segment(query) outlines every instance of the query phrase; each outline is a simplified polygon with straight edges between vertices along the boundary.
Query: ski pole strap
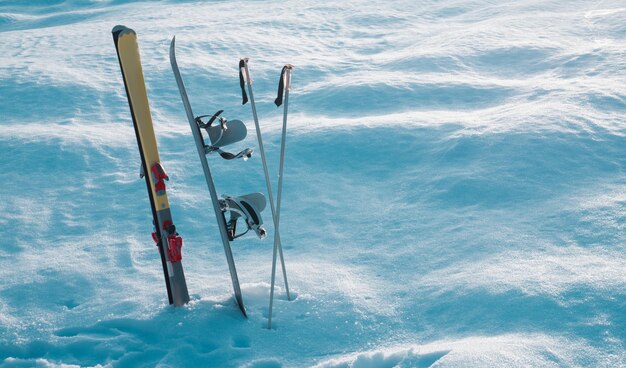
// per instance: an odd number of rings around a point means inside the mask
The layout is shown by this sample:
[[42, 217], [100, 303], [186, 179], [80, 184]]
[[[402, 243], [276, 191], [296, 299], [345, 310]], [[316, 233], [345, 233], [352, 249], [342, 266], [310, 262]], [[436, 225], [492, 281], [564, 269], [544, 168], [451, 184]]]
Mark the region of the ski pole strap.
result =
[[287, 66], [284, 66], [281, 71], [280, 79], [279, 80], [277, 97], [274, 102], [275, 103], [277, 107], [281, 106], [283, 102], [284, 90], [284, 76], [286, 69], [287, 71]]
[[246, 94], [245, 87], [245, 82], [243, 74], [243, 70], [245, 67], [246, 63], [244, 59], [241, 59], [239, 63], [239, 73], [240, 85], [242, 93], [242, 105], [245, 105], [248, 101], [247, 92]]

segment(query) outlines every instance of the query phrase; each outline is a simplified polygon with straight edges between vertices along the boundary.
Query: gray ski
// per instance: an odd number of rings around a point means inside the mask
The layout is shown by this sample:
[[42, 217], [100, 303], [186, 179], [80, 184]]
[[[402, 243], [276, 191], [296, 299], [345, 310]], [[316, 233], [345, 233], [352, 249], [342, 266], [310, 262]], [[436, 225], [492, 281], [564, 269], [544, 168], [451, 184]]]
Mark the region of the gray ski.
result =
[[[175, 53], [175, 36], [170, 43], [170, 61], [194, 139], [207, 183], [230, 273], [236, 300], [243, 315], [247, 317], [231, 247], [229, 242], [252, 230], [262, 239], [266, 234], [260, 214], [265, 206], [265, 201], [262, 194], [258, 193], [237, 197], [224, 196], [224, 198], [219, 200], [206, 155], [213, 152], [219, 153], [221, 157], [227, 160], [239, 158], [248, 159], [252, 153], [252, 149], [246, 149], [236, 154], [221, 150], [225, 145], [241, 141], [246, 135], [246, 129], [244, 124], [238, 120], [227, 121], [219, 116], [222, 110], [211, 116], [207, 115], [195, 117], [192, 110], [178, 66]], [[236, 226], [238, 219], [243, 219], [248, 228], [243, 234], [236, 235]], [[206, 130], [210, 140], [210, 144], [206, 146], [201, 129]], [[225, 212], [230, 212], [230, 218], [227, 224]], [[211, 118], [206, 124], [201, 120], [206, 117]], [[218, 119], [219, 123], [213, 124]]]

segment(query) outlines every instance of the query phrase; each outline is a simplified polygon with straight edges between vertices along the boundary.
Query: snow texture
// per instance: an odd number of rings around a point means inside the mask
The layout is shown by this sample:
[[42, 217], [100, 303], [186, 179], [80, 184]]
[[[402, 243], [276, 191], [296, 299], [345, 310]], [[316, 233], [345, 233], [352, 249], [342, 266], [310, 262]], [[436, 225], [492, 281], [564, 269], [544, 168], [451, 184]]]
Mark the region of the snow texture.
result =
[[[8, 367], [186, 367], [488, 367], [626, 366], [626, 74], [626, 4], [622, 1], [501, 1], [472, 0], [324, 1], [133, 2], [125, 0], [7, 0], [0, 2], [0, 173], [0, 365]], [[272, 177], [276, 180], [282, 110], [273, 106], [280, 69], [286, 63], [294, 64], [281, 220], [281, 233], [294, 301], [287, 301], [279, 278], [272, 330], [267, 329], [273, 231], [269, 209], [263, 214], [270, 234], [263, 242], [250, 235], [232, 244], [250, 319], [244, 319], [236, 308], [222, 246], [193, 141], [168, 60], [169, 41], [176, 34], [178, 60], [196, 114], [209, 114], [224, 108], [226, 117], [247, 122], [249, 137], [237, 146], [257, 147], [249, 105], [241, 106], [237, 65], [240, 57], [248, 56]], [[111, 32], [118, 23], [136, 30], [163, 165], [170, 175], [169, 192], [173, 217], [184, 239], [183, 260], [192, 301], [183, 308], [168, 307], [159, 256], [150, 236], [152, 226], [145, 184], [138, 176], [140, 161]], [[259, 155], [248, 161], [227, 162], [211, 157], [219, 193], [234, 195], [265, 190]]]

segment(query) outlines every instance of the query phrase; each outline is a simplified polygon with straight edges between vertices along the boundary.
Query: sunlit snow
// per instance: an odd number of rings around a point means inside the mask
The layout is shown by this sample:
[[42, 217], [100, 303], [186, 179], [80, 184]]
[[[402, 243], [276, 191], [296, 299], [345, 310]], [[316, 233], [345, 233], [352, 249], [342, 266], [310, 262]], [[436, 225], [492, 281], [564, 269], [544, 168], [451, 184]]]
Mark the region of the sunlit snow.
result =
[[[623, 1], [470, 1], [229, 1], [225, 2], [96, 0], [2, 0], [0, 6], [0, 364], [7, 367], [152, 367], [497, 367], [626, 366], [626, 6]], [[249, 135], [239, 146], [257, 148], [250, 106], [241, 104], [237, 64], [247, 56], [272, 178], [277, 178], [282, 110], [273, 104], [281, 66], [294, 63], [280, 228], [293, 302], [287, 300], [279, 276], [271, 331], [267, 329], [273, 231], [269, 208], [263, 213], [270, 235], [262, 242], [251, 234], [232, 243], [249, 319], [244, 319], [236, 306], [224, 253], [196, 149], [169, 63], [169, 42], [176, 35], [178, 60], [195, 113], [209, 115], [222, 108], [226, 117], [247, 122]], [[162, 162], [169, 175], [168, 189], [172, 213], [184, 241], [183, 262], [192, 301], [181, 309], [168, 306], [158, 251], [151, 238], [152, 222], [145, 184], [139, 177], [140, 160], [111, 32], [118, 23], [136, 30]], [[230, 163], [210, 156], [219, 193], [234, 195], [266, 190], [260, 157]]]

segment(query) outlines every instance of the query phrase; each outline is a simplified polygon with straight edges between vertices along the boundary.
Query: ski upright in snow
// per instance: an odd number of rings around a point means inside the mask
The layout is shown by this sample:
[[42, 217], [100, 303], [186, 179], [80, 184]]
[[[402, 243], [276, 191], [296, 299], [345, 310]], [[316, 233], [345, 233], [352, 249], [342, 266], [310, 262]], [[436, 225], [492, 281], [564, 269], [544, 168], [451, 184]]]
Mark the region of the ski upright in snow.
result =
[[[245, 124], [239, 120], [227, 120], [221, 116], [223, 109], [212, 115], [194, 116], [178, 65], [175, 52], [175, 36], [170, 44], [170, 60], [172, 68], [194, 139], [207, 183], [229, 269], [237, 303], [243, 315], [247, 316], [230, 242], [252, 230], [262, 239], [266, 236], [261, 214], [266, 205], [265, 197], [260, 192], [236, 197], [230, 196], [223, 196], [219, 200], [207, 158], [208, 154], [217, 153], [224, 159], [229, 160], [240, 158], [247, 160], [252, 154], [252, 149], [247, 148], [237, 153], [226, 152], [222, 149], [226, 146], [241, 141], [246, 137], [247, 131]], [[237, 224], [239, 219], [243, 220], [246, 230], [237, 235]], [[203, 129], [208, 137], [209, 144], [205, 143]], [[226, 212], [231, 216], [226, 222]]]
[[181, 306], [189, 301], [189, 297], [181, 260], [182, 239], [177, 232], [172, 220], [166, 188], [165, 181], [169, 179], [160, 161], [157, 146], [142, 69], [136, 33], [132, 29], [119, 25], [113, 28], [112, 32], [124, 83], [141, 158], [141, 177], [145, 177], [153, 217], [154, 229], [152, 236], [158, 247], [160, 254], [166, 285], [169, 303], [177, 306]]

